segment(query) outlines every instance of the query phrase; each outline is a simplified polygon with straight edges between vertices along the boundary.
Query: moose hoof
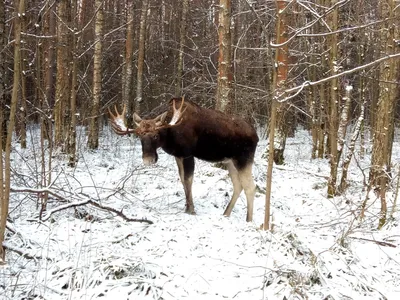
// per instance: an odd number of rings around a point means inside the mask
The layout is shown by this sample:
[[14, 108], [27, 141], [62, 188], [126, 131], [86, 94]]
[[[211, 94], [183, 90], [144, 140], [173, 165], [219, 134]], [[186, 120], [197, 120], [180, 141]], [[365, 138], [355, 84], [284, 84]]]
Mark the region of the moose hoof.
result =
[[195, 215], [196, 214], [193, 207], [189, 208], [187, 208], [185, 209], [185, 213], [192, 215]]

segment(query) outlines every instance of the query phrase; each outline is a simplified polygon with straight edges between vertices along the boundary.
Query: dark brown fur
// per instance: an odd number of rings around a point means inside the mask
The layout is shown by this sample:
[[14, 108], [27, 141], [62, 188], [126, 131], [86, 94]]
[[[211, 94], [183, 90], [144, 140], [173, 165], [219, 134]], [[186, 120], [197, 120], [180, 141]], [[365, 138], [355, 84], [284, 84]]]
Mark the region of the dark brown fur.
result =
[[247, 199], [247, 222], [252, 220], [255, 187], [251, 172], [255, 152], [258, 141], [258, 137], [254, 128], [249, 124], [240, 118], [227, 115], [219, 111], [203, 108], [192, 102], [186, 100], [183, 105], [184, 113], [177, 125], [160, 125], [160, 118], [163, 112], [168, 111], [165, 120], [167, 124], [172, 117], [173, 111], [172, 106], [174, 101], [180, 107], [182, 98], [173, 98], [169, 103], [158, 108], [159, 119], [154, 118], [154, 112], [152, 115], [153, 119], [142, 120], [136, 114], [135, 119], [139, 127], [135, 131], [140, 138], [142, 145], [143, 159], [146, 164], [154, 163], [158, 160], [157, 148], [161, 147], [165, 152], [175, 157], [178, 165], [180, 177], [184, 187], [186, 198], [186, 212], [194, 214], [194, 208], [191, 189], [194, 169], [194, 157], [203, 160], [211, 162], [226, 162], [234, 187], [234, 192], [231, 200], [224, 214], [229, 216], [242, 189], [244, 189]]

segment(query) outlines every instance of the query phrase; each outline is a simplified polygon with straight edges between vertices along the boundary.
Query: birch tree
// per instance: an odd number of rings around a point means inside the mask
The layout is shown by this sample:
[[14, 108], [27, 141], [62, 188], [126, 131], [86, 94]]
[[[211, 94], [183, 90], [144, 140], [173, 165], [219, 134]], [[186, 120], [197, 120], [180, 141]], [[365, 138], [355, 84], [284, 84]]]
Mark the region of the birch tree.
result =
[[219, 5], [219, 19], [218, 27], [219, 43], [218, 74], [217, 91], [217, 98], [216, 107], [218, 110], [225, 111], [229, 110], [232, 103], [232, 70], [231, 47], [231, 0], [220, 0]]

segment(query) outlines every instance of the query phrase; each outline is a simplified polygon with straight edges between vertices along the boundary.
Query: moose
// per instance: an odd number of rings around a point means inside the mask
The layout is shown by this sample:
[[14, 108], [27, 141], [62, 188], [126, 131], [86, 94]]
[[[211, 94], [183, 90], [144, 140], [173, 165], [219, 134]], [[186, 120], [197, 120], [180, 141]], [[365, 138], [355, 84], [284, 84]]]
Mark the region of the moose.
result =
[[127, 128], [125, 119], [126, 105], [120, 114], [115, 106], [115, 114], [108, 109], [111, 127], [117, 135], [124, 135], [132, 133], [136, 134], [140, 139], [142, 147], [142, 157], [144, 165], [150, 165], [156, 163], [158, 159], [157, 149], [161, 148], [170, 155], [174, 156], [178, 167], [180, 179], [183, 185], [186, 198], [186, 213], [195, 214], [192, 193], [192, 184], [196, 158], [210, 162], [223, 162], [227, 167], [233, 186], [233, 195], [224, 212], [225, 216], [229, 217], [243, 188], [247, 199], [247, 214], [246, 221], [251, 222], [253, 215], [253, 205], [255, 194], [255, 185], [252, 175], [252, 167], [258, 139], [256, 131], [249, 123], [238, 117], [228, 115], [216, 110], [204, 108], [191, 101], [187, 101], [183, 98], [173, 98], [163, 106], [157, 116], [153, 118], [142, 118], [134, 112], [133, 117], [136, 129]]

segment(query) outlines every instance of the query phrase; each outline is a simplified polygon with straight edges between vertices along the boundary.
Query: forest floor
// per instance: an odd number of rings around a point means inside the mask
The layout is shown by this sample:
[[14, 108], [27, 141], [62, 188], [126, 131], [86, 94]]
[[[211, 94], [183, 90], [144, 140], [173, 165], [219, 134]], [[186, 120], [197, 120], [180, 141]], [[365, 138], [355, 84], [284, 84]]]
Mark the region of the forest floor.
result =
[[[43, 194], [37, 189], [41, 176], [41, 159], [37, 131], [31, 131], [28, 149], [21, 149], [17, 143], [13, 152], [12, 194], [6, 242], [8, 248], [6, 264], [0, 267], [0, 299], [191, 299], [244, 299], [400, 299], [400, 216], [398, 211], [382, 230], [377, 230], [380, 203], [371, 195], [364, 220], [359, 218], [361, 204], [366, 198], [365, 183], [370, 162], [369, 154], [363, 160], [357, 154], [351, 165], [348, 190], [342, 195], [329, 200], [326, 196], [329, 162], [325, 159], [310, 160], [312, 139], [306, 131], [298, 130], [295, 137], [288, 139], [284, 166], [274, 168], [272, 192], [273, 231], [266, 232], [259, 229], [264, 219], [267, 160], [262, 157], [268, 142], [262, 138], [259, 144], [253, 170], [258, 189], [255, 201], [254, 222], [245, 223], [246, 201], [242, 193], [229, 219], [222, 215], [233, 191], [227, 172], [208, 163], [197, 160], [193, 188], [196, 216], [183, 213], [185, 201], [174, 158], [159, 150], [159, 162], [153, 167], [144, 167], [141, 163], [141, 145], [131, 137], [117, 137], [106, 127], [103, 132], [99, 151], [87, 151], [84, 133], [81, 137], [78, 165], [74, 168], [68, 168], [66, 156], [58, 152], [52, 155], [52, 176], [47, 211], [43, 212], [40, 220], [37, 204]], [[152, 221], [153, 224], [127, 221], [117, 214], [89, 203], [89, 201], [114, 209], [128, 217]], [[398, 163], [400, 156], [400, 145], [395, 142], [392, 161]], [[393, 186], [387, 197], [390, 212], [395, 195]], [[73, 203], [80, 205], [55, 212], [60, 206], [67, 207]]]

